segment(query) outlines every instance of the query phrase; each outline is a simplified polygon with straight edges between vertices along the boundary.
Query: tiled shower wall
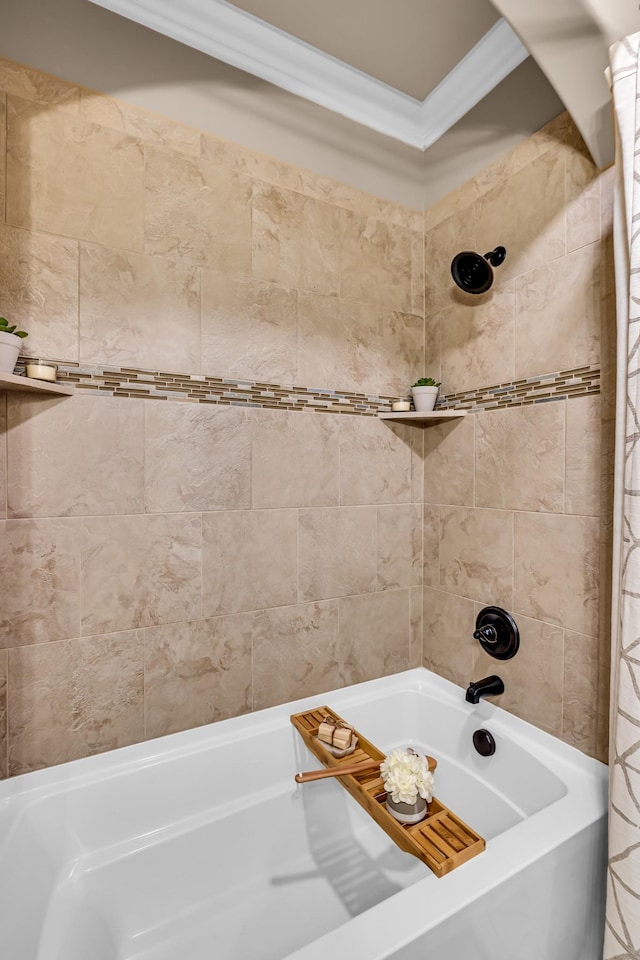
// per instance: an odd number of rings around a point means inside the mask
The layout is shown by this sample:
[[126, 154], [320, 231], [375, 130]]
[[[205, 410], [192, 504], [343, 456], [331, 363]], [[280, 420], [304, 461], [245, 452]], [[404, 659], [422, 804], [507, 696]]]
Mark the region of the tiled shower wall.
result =
[[[0, 227], [0, 312], [29, 329], [26, 353], [58, 361], [79, 383], [75, 397], [62, 399], [8, 393], [0, 461], [3, 544], [0, 559], [4, 587], [0, 621], [1, 770], [14, 774], [420, 664], [424, 582], [426, 663], [464, 683], [481, 669], [469, 638], [473, 612], [483, 603], [500, 603], [516, 611], [523, 633], [522, 655], [506, 667], [504, 705], [593, 752], [596, 745], [597, 684], [606, 673], [593, 612], [599, 577], [592, 564], [580, 582], [586, 542], [598, 523], [592, 484], [602, 449], [598, 395], [474, 414], [447, 428], [392, 427], [369, 415], [423, 373], [441, 374], [447, 395], [579, 367], [594, 387], [600, 362], [601, 282], [589, 280], [583, 256], [591, 252], [600, 278], [601, 186], [566, 119], [558, 121], [425, 216], [416, 213], [8, 62], [0, 62], [0, 147], [7, 160], [0, 170], [4, 217]], [[495, 290], [480, 304], [452, 300], [447, 266], [453, 252], [476, 244], [509, 250]], [[517, 588], [518, 523], [563, 523], [563, 528], [520, 534], [540, 548], [525, 568], [545, 584], [564, 577], [576, 610], [583, 596], [590, 620], [568, 617], [564, 598]], [[528, 313], [539, 317], [527, 348], [517, 321]], [[494, 459], [511, 486], [486, 477]], [[567, 268], [569, 298], [557, 295]], [[552, 556], [544, 553], [547, 532], [554, 538]]]
[[[606, 759], [608, 695], [614, 375], [612, 357], [615, 333], [611, 215], [613, 169], [598, 175], [566, 115], [426, 214], [426, 366], [443, 381], [443, 390], [461, 403], [474, 396], [474, 411], [458, 424], [438, 426], [425, 432], [424, 663], [460, 684], [497, 672], [506, 682], [501, 705], [591, 754]], [[490, 250], [500, 243], [508, 252], [491, 293], [474, 299], [456, 291], [445, 276], [451, 257], [460, 249]], [[489, 658], [471, 636], [476, 615], [485, 604], [504, 606], [513, 613], [521, 629], [521, 648], [516, 658], [503, 664]], [[501, 385], [475, 398], [477, 386]]]
[[[3, 680], [1, 769], [11, 775], [421, 664], [422, 434], [406, 426], [388, 426], [369, 414], [379, 395], [402, 395], [423, 370], [423, 216], [7, 62], [0, 62], [3, 222], [0, 226], [0, 312], [28, 330], [26, 353], [58, 360], [81, 381], [72, 399], [12, 393], [2, 397], [2, 509], [0, 670]], [[230, 379], [218, 402], [198, 402], [207, 378]], [[158, 372], [167, 389], [148, 399], [128, 396]], [[335, 410], [358, 409], [362, 415], [326, 412], [334, 388], [358, 395], [334, 402]], [[242, 386], [267, 393], [260, 408]], [[289, 410], [268, 408], [290, 394]], [[123, 379], [137, 382], [117, 395]]]

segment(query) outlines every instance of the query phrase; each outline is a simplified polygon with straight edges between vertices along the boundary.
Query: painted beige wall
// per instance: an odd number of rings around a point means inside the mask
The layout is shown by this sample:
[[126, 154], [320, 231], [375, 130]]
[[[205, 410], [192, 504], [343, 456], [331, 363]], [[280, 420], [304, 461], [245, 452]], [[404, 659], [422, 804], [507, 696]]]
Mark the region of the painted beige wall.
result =
[[[461, 684], [496, 672], [504, 678], [506, 691], [497, 703], [601, 759], [607, 757], [612, 447], [613, 442], [615, 325], [611, 231], [613, 170], [598, 175], [577, 132], [565, 115], [426, 213], [426, 364], [450, 394], [582, 367], [601, 368], [601, 394], [474, 413], [458, 425], [438, 426], [425, 433], [425, 664]], [[448, 262], [459, 248], [490, 249], [504, 244], [508, 254], [490, 294], [475, 298], [459, 293], [446, 276]], [[504, 664], [491, 660], [471, 637], [477, 611], [492, 603], [508, 608], [521, 626], [522, 644], [516, 659]]]
[[18, 61], [232, 141], [392, 201], [420, 210], [437, 200], [562, 111], [562, 104], [535, 64], [519, 70], [457, 124], [437, 147], [435, 158], [376, 133], [83, 0], [8, 0], [3, 4], [0, 55]]

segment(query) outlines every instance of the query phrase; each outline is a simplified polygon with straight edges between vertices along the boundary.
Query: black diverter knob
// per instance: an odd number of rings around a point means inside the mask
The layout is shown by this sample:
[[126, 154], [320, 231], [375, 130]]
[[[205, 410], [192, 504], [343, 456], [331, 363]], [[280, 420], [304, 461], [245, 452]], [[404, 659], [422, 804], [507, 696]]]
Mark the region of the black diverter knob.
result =
[[482, 609], [476, 618], [476, 629], [473, 634], [474, 638], [478, 640], [485, 651], [493, 657], [500, 660], [507, 660], [515, 656], [519, 648], [519, 631], [516, 623], [511, 614], [501, 608], [494, 606], [489, 606]]

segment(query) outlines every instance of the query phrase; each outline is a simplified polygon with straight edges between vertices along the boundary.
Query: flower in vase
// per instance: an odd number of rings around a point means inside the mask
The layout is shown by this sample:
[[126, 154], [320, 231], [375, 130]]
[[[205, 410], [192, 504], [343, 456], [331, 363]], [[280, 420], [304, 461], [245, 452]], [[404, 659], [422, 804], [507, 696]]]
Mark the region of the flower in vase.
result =
[[386, 791], [391, 795], [393, 801], [414, 804], [419, 796], [429, 802], [433, 795], [434, 778], [428, 767], [426, 759], [410, 750], [394, 749], [381, 765], [380, 769]]

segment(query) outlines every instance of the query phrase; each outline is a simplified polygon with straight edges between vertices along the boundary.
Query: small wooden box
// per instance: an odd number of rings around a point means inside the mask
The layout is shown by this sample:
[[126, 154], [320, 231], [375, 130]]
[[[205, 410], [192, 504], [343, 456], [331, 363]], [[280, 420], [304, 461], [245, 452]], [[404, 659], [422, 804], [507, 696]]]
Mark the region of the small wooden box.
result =
[[[386, 810], [386, 794], [383, 781], [377, 770], [338, 777], [342, 785], [402, 850], [415, 856], [423, 862], [439, 877], [443, 877], [457, 867], [483, 851], [486, 845], [483, 838], [434, 797], [429, 805], [426, 818], [417, 824], [402, 825]], [[354, 752], [343, 758], [335, 758], [316, 737], [320, 723], [329, 717], [340, 720], [340, 716], [325, 705], [312, 710], [292, 715], [291, 722], [298, 731], [309, 749], [325, 767], [351, 766], [357, 762], [370, 760], [383, 761], [386, 755], [357, 731], [358, 745]]]

